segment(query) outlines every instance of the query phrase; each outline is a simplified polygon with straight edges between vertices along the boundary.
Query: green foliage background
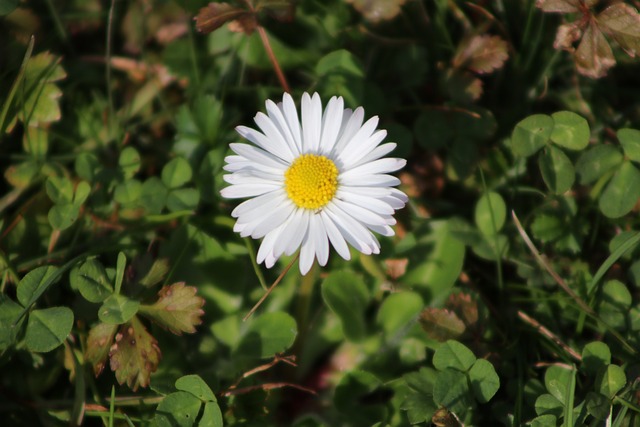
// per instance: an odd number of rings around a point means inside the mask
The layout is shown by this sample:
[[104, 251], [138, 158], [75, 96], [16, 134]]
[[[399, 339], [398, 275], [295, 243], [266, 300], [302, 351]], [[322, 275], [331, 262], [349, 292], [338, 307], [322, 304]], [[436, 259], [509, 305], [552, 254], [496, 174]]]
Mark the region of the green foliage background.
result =
[[[0, 415], [6, 425], [310, 426], [501, 425], [636, 425], [639, 416], [640, 282], [638, 201], [640, 197], [640, 64], [640, 19], [638, 2], [551, 0], [457, 2], [446, 0], [263, 0], [208, 4], [206, 0], [65, 1], [23, 2], [0, 0], [0, 159], [4, 179], [0, 185]], [[324, 102], [334, 95], [344, 96], [346, 107], [364, 106], [367, 117], [376, 115], [408, 165], [399, 175], [411, 203], [397, 214], [396, 236], [382, 239], [380, 256], [353, 255], [348, 263], [332, 253], [328, 266], [301, 277], [293, 267], [253, 316], [242, 319], [293, 259], [285, 257], [270, 271], [255, 264], [256, 243], [233, 234], [232, 202], [221, 198], [223, 163], [238, 124], [250, 125], [266, 99], [280, 100], [286, 86], [298, 100], [303, 92], [319, 92]]]

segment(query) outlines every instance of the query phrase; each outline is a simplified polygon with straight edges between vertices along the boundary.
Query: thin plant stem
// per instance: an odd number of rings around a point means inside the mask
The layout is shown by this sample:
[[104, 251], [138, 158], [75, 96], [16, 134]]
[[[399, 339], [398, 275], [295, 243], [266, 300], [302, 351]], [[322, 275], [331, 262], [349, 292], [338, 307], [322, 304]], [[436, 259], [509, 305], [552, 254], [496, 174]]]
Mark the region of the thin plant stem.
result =
[[[500, 242], [497, 227], [495, 220], [495, 216], [493, 208], [490, 197], [487, 197], [487, 200], [491, 218], [492, 229], [494, 236], [495, 253], [496, 259], [496, 271], [498, 283], [498, 287], [501, 292], [504, 288], [504, 282], [502, 268], [502, 254], [500, 250]], [[479, 168], [482, 183], [485, 195], [489, 194], [485, 179], [484, 174], [481, 168]]]
[[631, 354], [635, 355], [639, 352], [618, 332], [601, 319], [593, 309], [569, 287], [563, 279], [557, 274], [546, 260], [537, 249], [525, 231], [522, 226], [514, 211], [512, 211], [512, 217], [519, 233], [532, 254], [541, 267], [547, 271], [561, 288], [564, 291], [569, 295], [582, 311], [600, 324]]
[[283, 271], [260, 299], [247, 314], [243, 319], [243, 321], [246, 321], [259, 307], [266, 299], [284, 277], [299, 257], [299, 252], [286, 267]]
[[259, 282], [263, 289], [267, 290], [267, 287], [265, 279], [259, 266], [257, 263], [255, 250], [252, 244], [251, 239], [245, 238], [244, 240], [249, 254], [254, 271], [259, 281]]
[[296, 313], [299, 329], [304, 335], [308, 321], [310, 308], [314, 285], [315, 284], [318, 270], [318, 264], [314, 262], [313, 266], [309, 272], [301, 278], [301, 284], [298, 290], [297, 303], [297, 313]]
[[109, 135], [111, 135], [111, 127], [113, 123], [115, 115], [115, 109], [111, 82], [112, 72], [111, 61], [112, 41], [112, 37], [114, 14], [116, 0], [111, 0], [108, 16], [106, 46], [106, 65], [105, 74], [109, 107], [109, 117], [106, 124], [110, 127], [109, 131]]
[[31, 36], [22, 62], [17, 76], [10, 89], [7, 97], [4, 102], [2, 110], [0, 113], [0, 136], [5, 134], [4, 133], [6, 125], [5, 121], [7, 117], [9, 109], [19, 86], [24, 76], [26, 69], [27, 64], [32, 54], [34, 46], [35, 40], [34, 36]]
[[273, 51], [267, 34], [265, 30], [262, 26], [258, 25], [257, 29], [266, 52], [274, 68], [274, 70], [282, 87], [284, 91], [290, 93], [291, 91], [285, 76], [281, 68]]

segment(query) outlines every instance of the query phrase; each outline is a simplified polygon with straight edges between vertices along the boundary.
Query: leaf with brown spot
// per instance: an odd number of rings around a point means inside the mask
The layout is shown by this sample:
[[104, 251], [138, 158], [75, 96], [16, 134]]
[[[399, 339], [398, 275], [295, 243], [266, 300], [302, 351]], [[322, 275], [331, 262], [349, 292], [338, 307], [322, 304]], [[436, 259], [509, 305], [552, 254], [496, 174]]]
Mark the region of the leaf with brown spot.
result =
[[115, 371], [116, 378], [119, 384], [126, 383], [133, 391], [137, 390], [139, 386], [146, 387], [150, 384], [150, 375], [157, 370], [158, 365], [161, 358], [161, 352], [154, 337], [148, 333], [145, 327], [135, 315], [131, 321], [121, 326], [109, 353], [111, 370]]
[[117, 329], [117, 325], [100, 323], [89, 331], [85, 353], [85, 360], [93, 365], [94, 373], [96, 377], [102, 372]]
[[629, 56], [634, 57], [640, 50], [640, 15], [636, 9], [629, 5], [624, 3], [617, 3], [607, 8], [598, 15], [597, 20], [600, 28], [613, 38]]
[[471, 327], [475, 326], [478, 320], [478, 306], [476, 301], [471, 298], [471, 295], [460, 292], [450, 295], [446, 303], [446, 307], [452, 310], [464, 323], [467, 327]]
[[462, 335], [466, 329], [465, 325], [455, 313], [450, 310], [430, 307], [426, 309], [421, 313], [420, 320], [421, 325], [429, 337], [438, 341], [443, 342], [449, 339], [454, 339]]
[[202, 322], [201, 316], [205, 313], [202, 309], [205, 302], [204, 299], [196, 295], [197, 291], [196, 287], [185, 286], [184, 282], [179, 282], [162, 288], [159, 292], [157, 302], [152, 305], [142, 305], [138, 311], [142, 314], [175, 334], [179, 335], [183, 332], [191, 333], [195, 332], [195, 326]]
[[371, 22], [376, 23], [386, 20], [389, 20], [395, 17], [400, 13], [401, 7], [405, 2], [405, 0], [347, 0], [347, 2], [352, 4], [355, 9], [362, 14], [365, 19]]
[[239, 19], [247, 15], [253, 15], [253, 13], [245, 9], [237, 7], [227, 3], [209, 3], [208, 5], [200, 9], [199, 13], [195, 16], [196, 28], [199, 32], [206, 34], [216, 30], [226, 23], [235, 20]]
[[458, 68], [464, 66], [477, 73], [490, 73], [502, 67], [508, 58], [507, 44], [503, 39], [498, 36], [482, 35], [476, 35], [461, 42], [453, 59], [453, 67]]
[[460, 103], [468, 104], [479, 99], [483, 92], [483, 83], [478, 77], [467, 71], [454, 68], [450, 68], [444, 74], [444, 82], [447, 92], [453, 101]]
[[579, 46], [574, 55], [578, 72], [588, 77], [595, 78], [599, 78], [605, 76], [608, 70], [616, 63], [610, 46], [595, 22], [591, 21], [586, 29]]

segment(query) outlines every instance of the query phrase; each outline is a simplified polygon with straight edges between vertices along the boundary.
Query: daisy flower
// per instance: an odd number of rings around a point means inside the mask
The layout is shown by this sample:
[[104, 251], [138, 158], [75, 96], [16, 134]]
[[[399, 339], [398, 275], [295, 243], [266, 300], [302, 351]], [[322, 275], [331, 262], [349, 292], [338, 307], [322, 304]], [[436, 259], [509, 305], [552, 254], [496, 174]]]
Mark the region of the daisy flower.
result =
[[252, 144], [232, 143], [229, 148], [236, 154], [225, 157], [224, 180], [231, 185], [221, 190], [222, 196], [228, 198], [249, 198], [232, 210], [232, 216], [237, 219], [234, 230], [244, 237], [263, 238], [256, 260], [271, 268], [282, 254], [291, 255], [300, 247], [299, 264], [300, 272], [306, 275], [316, 258], [321, 266], [327, 265], [330, 243], [345, 260], [351, 259], [347, 242], [363, 254], [379, 253], [380, 245], [372, 231], [387, 236], [395, 235], [391, 225], [397, 223], [392, 215], [404, 206], [408, 199], [404, 193], [393, 187], [401, 183], [397, 178], [388, 174], [403, 168], [407, 160], [383, 157], [396, 147], [395, 143], [381, 143], [387, 135], [385, 130], [376, 130], [378, 119], [376, 115], [363, 124], [364, 108], [345, 109], [342, 97], [331, 97], [324, 111], [319, 95], [304, 93], [301, 104], [301, 121], [292, 97], [285, 92], [282, 102], [277, 104], [270, 100], [266, 101], [266, 114], [258, 112], [254, 119], [260, 131], [240, 125], [235, 130]]

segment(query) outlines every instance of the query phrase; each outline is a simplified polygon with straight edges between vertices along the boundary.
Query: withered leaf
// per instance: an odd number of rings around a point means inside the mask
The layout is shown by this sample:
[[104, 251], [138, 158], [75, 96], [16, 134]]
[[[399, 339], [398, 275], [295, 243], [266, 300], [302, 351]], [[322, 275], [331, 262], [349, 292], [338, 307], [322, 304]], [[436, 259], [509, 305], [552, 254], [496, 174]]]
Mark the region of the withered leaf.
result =
[[401, 258], [399, 259], [388, 259], [384, 261], [386, 273], [392, 280], [396, 280], [401, 277], [405, 274], [408, 263], [408, 258]]
[[179, 335], [183, 332], [191, 333], [195, 332], [195, 325], [202, 323], [201, 316], [205, 313], [202, 309], [205, 302], [204, 299], [196, 295], [197, 291], [195, 287], [185, 286], [184, 282], [179, 282], [162, 288], [159, 292], [157, 302], [152, 305], [142, 305], [139, 312], [175, 334]]
[[612, 37], [629, 56], [634, 57], [640, 50], [640, 15], [636, 9], [629, 5], [624, 3], [616, 3], [607, 8], [600, 13], [597, 18], [598, 23], [602, 30]]
[[610, 46], [602, 33], [598, 27], [596, 22], [592, 21], [585, 30], [584, 35], [574, 55], [577, 68], [579, 73], [592, 78], [599, 78], [605, 76], [608, 70], [616, 63]]
[[346, 0], [353, 5], [355, 9], [363, 15], [366, 20], [375, 23], [386, 20], [389, 20], [395, 17], [400, 13], [401, 7], [405, 2], [405, 0]]
[[109, 353], [111, 370], [115, 371], [116, 378], [119, 384], [126, 383], [133, 391], [137, 390], [139, 386], [145, 387], [149, 386], [151, 373], [155, 372], [161, 358], [161, 352], [154, 337], [148, 333], [145, 327], [135, 315], [128, 323], [122, 325], [115, 338], [115, 342], [111, 347]]
[[421, 313], [420, 320], [421, 325], [430, 338], [443, 342], [449, 339], [454, 339], [462, 335], [466, 329], [465, 325], [455, 313], [450, 310], [430, 307], [426, 309]]
[[467, 104], [479, 99], [483, 92], [483, 84], [481, 80], [470, 72], [454, 68], [445, 71], [445, 86], [448, 93], [452, 100], [460, 103]]
[[558, 28], [554, 42], [554, 48], [559, 49], [566, 50], [572, 52], [574, 51], [573, 43], [579, 40], [583, 33], [583, 29], [579, 21], [561, 25]]
[[100, 323], [89, 331], [85, 353], [85, 360], [92, 364], [95, 376], [97, 377], [102, 371], [105, 365], [105, 363], [117, 329], [117, 325], [111, 324]]
[[256, 6], [256, 9], [263, 9], [271, 16], [279, 21], [284, 22], [291, 22], [295, 16], [296, 5], [295, 0], [259, 0]]
[[565, 13], [572, 13], [581, 11], [581, 4], [588, 8], [596, 4], [600, 0], [536, 0], [536, 6], [546, 12]]
[[471, 298], [471, 295], [460, 292], [459, 293], [451, 294], [446, 303], [447, 307], [457, 314], [457, 315], [464, 323], [468, 327], [474, 327], [478, 320], [478, 309], [477, 302]]
[[458, 68], [464, 66], [477, 73], [490, 73], [502, 67], [508, 58], [507, 45], [505, 41], [498, 36], [484, 35], [476, 35], [461, 42], [453, 59], [453, 67]]
[[244, 16], [253, 14], [251, 12], [242, 8], [237, 7], [227, 3], [210, 3], [201, 9], [195, 18], [196, 24], [196, 29], [200, 32], [207, 34], [219, 28], [224, 24], [231, 21], [239, 19]]
[[252, 14], [246, 14], [230, 22], [229, 23], [228, 27], [230, 31], [238, 33], [243, 33], [249, 35], [251, 35], [258, 25], [256, 15]]

